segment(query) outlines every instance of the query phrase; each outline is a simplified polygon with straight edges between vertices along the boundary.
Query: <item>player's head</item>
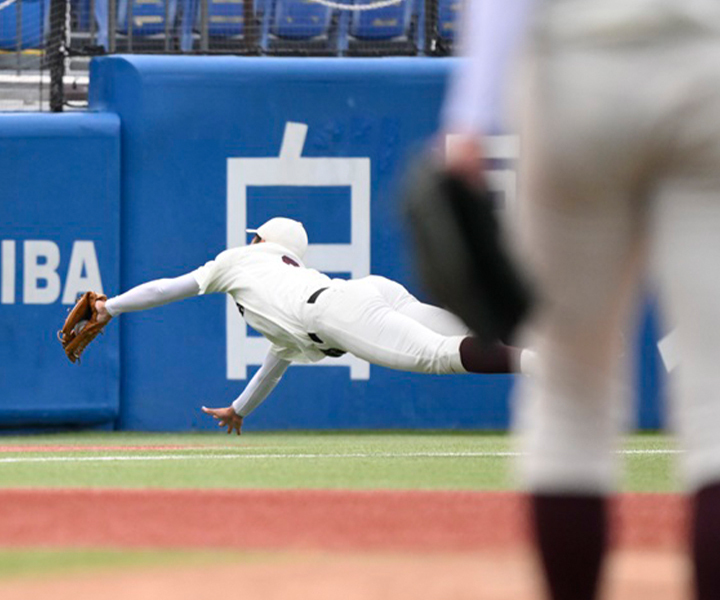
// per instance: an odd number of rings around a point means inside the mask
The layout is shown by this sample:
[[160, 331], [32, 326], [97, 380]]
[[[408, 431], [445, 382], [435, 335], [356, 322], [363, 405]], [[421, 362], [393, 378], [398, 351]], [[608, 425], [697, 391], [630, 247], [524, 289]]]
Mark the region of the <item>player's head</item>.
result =
[[253, 233], [263, 241], [275, 243], [284, 247], [294, 254], [299, 258], [303, 258], [308, 246], [308, 237], [304, 227], [300, 222], [292, 219], [281, 217], [275, 217], [266, 222], [256, 229], [248, 229], [247, 233]]

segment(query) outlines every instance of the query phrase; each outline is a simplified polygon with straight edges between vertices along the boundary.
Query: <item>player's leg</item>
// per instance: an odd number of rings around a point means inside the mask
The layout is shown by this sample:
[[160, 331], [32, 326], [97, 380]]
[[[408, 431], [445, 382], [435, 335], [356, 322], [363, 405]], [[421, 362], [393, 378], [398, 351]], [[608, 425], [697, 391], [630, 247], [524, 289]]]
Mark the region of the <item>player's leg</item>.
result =
[[613, 87], [617, 66], [579, 52], [555, 58], [541, 57], [538, 90], [528, 85], [528, 93], [539, 117], [524, 128], [523, 147], [526, 158], [523, 187], [527, 195], [521, 229], [526, 240], [525, 259], [530, 266], [542, 301], [533, 316], [526, 343], [537, 351], [534, 376], [524, 380], [517, 402], [516, 421], [523, 453], [520, 463], [523, 480], [531, 496], [533, 529], [550, 596], [554, 600], [595, 599], [607, 546], [607, 497], [614, 489], [617, 465], [614, 451], [623, 421], [623, 386], [618, 363], [621, 347], [620, 332], [632, 313], [642, 256], [637, 214], [626, 189], [636, 161], [631, 132], [627, 144], [615, 125], [628, 92]]
[[377, 290], [393, 310], [444, 336], [464, 336], [460, 346], [461, 360], [466, 371], [478, 373], [507, 373], [518, 372], [527, 373], [531, 372], [535, 354], [531, 351], [522, 350], [500, 343], [481, 343], [458, 317], [444, 309], [421, 302], [406, 290], [401, 284], [380, 276], [369, 276], [361, 280]]
[[459, 347], [463, 337], [444, 337], [394, 310], [376, 288], [363, 279], [349, 282], [331, 297], [327, 298], [327, 304], [321, 308], [315, 328], [318, 335], [327, 343], [377, 365], [414, 372], [441, 373], [462, 373], [464, 369], [460, 360]]
[[[720, 75], [715, 67], [720, 58], [720, 42], [708, 39], [701, 48], [699, 40], [687, 45], [687, 60], [682, 60], [682, 74], [673, 83], [686, 91], [685, 103], [672, 113], [680, 119], [672, 123], [677, 127], [676, 146], [666, 180], [661, 187], [656, 207], [655, 265], [660, 278], [669, 325], [674, 326], [673, 339], [679, 363], [669, 377], [675, 392], [677, 427], [686, 451], [683, 458], [693, 506], [692, 546], [695, 569], [695, 597], [699, 600], [720, 599], [720, 570], [717, 565], [720, 552], [720, 371], [720, 273], [717, 266], [720, 253], [720, 123], [717, 116], [720, 105]], [[694, 69], [687, 70], [686, 64], [694, 64]]]
[[375, 286], [362, 279], [349, 282], [331, 294], [325, 294], [318, 300], [319, 310], [315, 321], [312, 325], [315, 332], [327, 344], [342, 349], [374, 364], [400, 370], [425, 373], [439, 373], [496, 372], [498, 368], [507, 369], [507, 365], [497, 365], [493, 355], [487, 362], [480, 362], [483, 356], [474, 354], [475, 340], [464, 336], [443, 336], [393, 309]]
[[[623, 314], [628, 307], [631, 294], [627, 281], [636, 274], [631, 267], [636, 250], [622, 232], [623, 222], [606, 221], [600, 229], [596, 218], [573, 220], [569, 237], [607, 235], [618, 243], [585, 248], [582, 257], [577, 254], [578, 240], [560, 240], [560, 230], [569, 223], [563, 215], [552, 226], [547, 222], [537, 228], [545, 231], [546, 241], [553, 240], [542, 254], [560, 269], [547, 280], [553, 291], [545, 295], [546, 303], [535, 318], [532, 337], [537, 353], [534, 375], [521, 383], [525, 388], [516, 419], [525, 456], [521, 461], [523, 477], [531, 495], [532, 517], [539, 552], [552, 600], [591, 599], [596, 597], [607, 547], [607, 497], [614, 489], [616, 468], [614, 452], [625, 414], [623, 405], [629, 393], [621, 377], [619, 329]], [[558, 215], [544, 215], [551, 223]]]
[[664, 198], [659, 207], [658, 264], [669, 322], [674, 328], [673, 339], [680, 362], [670, 376], [676, 404], [677, 426], [686, 452], [684, 459], [687, 478], [693, 497], [694, 516], [692, 545], [696, 569], [697, 599], [720, 598], [720, 572], [716, 561], [720, 553], [720, 427], [720, 309], [720, 278], [717, 273], [717, 259], [720, 255], [720, 198], [717, 193], [686, 190], [673, 197]]
[[709, 482], [701, 487], [693, 496], [692, 501], [693, 516], [692, 531], [692, 553], [694, 572], [695, 600], [711, 600], [719, 597], [720, 591], [720, 577], [717, 560], [720, 552], [720, 481], [716, 480], [713, 484]]
[[363, 279], [381, 293], [391, 307], [398, 312], [409, 317], [435, 332], [446, 336], [471, 335], [470, 330], [457, 316], [442, 308], [422, 302], [414, 296], [402, 285], [384, 277], [372, 275]]

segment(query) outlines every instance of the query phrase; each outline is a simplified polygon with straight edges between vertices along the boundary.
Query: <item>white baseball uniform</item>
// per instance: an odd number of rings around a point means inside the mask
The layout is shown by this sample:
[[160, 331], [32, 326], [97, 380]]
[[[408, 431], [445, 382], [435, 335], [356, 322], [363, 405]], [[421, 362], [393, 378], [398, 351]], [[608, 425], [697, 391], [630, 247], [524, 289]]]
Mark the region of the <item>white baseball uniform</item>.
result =
[[[529, 51], [517, 79], [521, 136], [520, 239], [541, 300], [530, 322], [525, 343], [537, 351], [534, 376], [524, 380], [516, 412], [523, 448], [521, 467], [530, 495], [530, 521], [544, 576], [547, 596], [559, 600], [597, 597], [608, 546], [607, 494], [615, 488], [617, 455], [614, 451], [630, 403], [621, 366], [621, 331], [634, 331], [640, 297], [651, 280], [658, 288], [668, 324], [673, 327], [680, 363], [673, 373], [674, 397], [693, 518], [688, 529], [693, 570], [693, 597], [702, 600], [720, 599], [720, 400], [720, 277], [716, 266], [720, 256], [720, 3], [715, 0], [471, 0], [476, 21], [471, 24], [475, 57], [465, 64], [467, 81], [454, 84], [454, 92], [468, 94], [449, 100], [445, 126], [467, 136], [494, 131], [500, 123], [514, 40], [524, 39]], [[529, 22], [531, 35], [522, 36]]]
[[400, 284], [379, 276], [370, 276], [355, 280], [332, 279], [323, 273], [305, 267], [298, 256], [279, 244], [267, 242], [227, 250], [193, 272], [180, 277], [146, 283], [107, 301], [106, 308], [111, 315], [150, 308], [199, 294], [226, 293], [232, 296], [247, 322], [273, 344], [264, 363], [233, 406], [238, 414], [245, 417], [264, 400], [280, 379], [291, 362], [314, 362], [347, 351], [371, 363], [390, 368], [425, 373], [466, 373], [460, 358], [460, 344], [469, 334], [467, 327], [445, 310], [419, 302]]
[[720, 276], [716, 267], [720, 252], [720, 3], [715, 0], [477, 0], [472, 11], [481, 20], [471, 23], [475, 49], [493, 47], [469, 61], [447, 104], [446, 127], [468, 133], [494, 130], [501, 121], [501, 90], [507, 82], [511, 40], [521, 39], [527, 21], [533, 24], [525, 40], [531, 50], [522, 72], [521, 128], [523, 217], [520, 232], [544, 302], [531, 323], [528, 344], [538, 350], [537, 377], [526, 380], [519, 420], [528, 452], [523, 466], [530, 490], [551, 493], [604, 493], [614, 487], [613, 450], [624, 412], [618, 405], [622, 382], [615, 364], [619, 330], [627, 330], [643, 285], [651, 278], [659, 288], [668, 323], [676, 328], [681, 364], [674, 375], [676, 410], [690, 489], [720, 481], [720, 369]]

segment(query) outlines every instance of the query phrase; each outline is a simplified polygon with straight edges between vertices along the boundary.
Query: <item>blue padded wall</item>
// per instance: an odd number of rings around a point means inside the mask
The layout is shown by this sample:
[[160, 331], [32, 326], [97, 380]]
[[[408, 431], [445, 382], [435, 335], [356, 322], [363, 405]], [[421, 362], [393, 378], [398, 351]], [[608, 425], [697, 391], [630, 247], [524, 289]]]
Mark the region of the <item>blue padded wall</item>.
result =
[[[197, 267], [227, 247], [246, 242], [242, 229], [279, 213], [305, 221], [311, 240], [310, 265], [342, 275], [383, 274], [419, 292], [412, 275], [396, 194], [397, 180], [407, 156], [435, 133], [447, 75], [454, 61], [416, 58], [355, 59], [351, 60], [218, 57], [113, 56], [94, 59], [91, 66], [91, 109], [118, 113], [122, 126], [122, 252], [120, 284], [114, 293], [154, 278], [180, 275]], [[262, 358], [262, 341], [247, 331], [235, 309], [222, 296], [210, 296], [121, 317], [122, 399], [120, 428], [162, 430], [213, 429], [215, 423], [200, 412], [200, 405], [225, 406], [241, 391]], [[247, 420], [247, 429], [338, 428], [506, 428], [509, 422], [508, 399], [514, 376], [422, 376], [327, 359], [322, 366], [292, 366], [270, 399]], [[660, 388], [655, 379], [644, 381], [642, 402], [651, 423]], [[642, 335], [653, 334], [648, 323]]]
[[115, 114], [0, 114], [0, 340], [0, 426], [94, 423], [112, 422], [119, 412], [119, 331], [112, 328], [84, 359], [80, 367], [69, 362], [55, 336], [78, 292], [93, 289], [117, 290], [119, 282], [119, 157], [120, 153], [119, 120]]

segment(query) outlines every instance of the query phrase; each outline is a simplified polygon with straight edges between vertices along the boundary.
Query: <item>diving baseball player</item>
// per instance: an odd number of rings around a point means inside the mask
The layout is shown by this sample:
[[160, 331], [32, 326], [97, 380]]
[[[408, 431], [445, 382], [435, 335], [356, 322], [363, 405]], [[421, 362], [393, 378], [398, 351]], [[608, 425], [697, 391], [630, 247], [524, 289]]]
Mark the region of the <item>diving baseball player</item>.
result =
[[308, 244], [307, 233], [300, 222], [277, 216], [251, 232], [256, 235], [250, 245], [227, 250], [193, 272], [175, 278], [152, 281], [138, 286], [116, 297], [96, 302], [98, 322], [102, 325], [122, 313], [147, 309], [194, 296], [213, 293], [226, 293], [232, 296], [246, 322], [271, 342], [271, 348], [264, 362], [238, 398], [228, 407], [216, 409], [202, 408], [230, 432], [240, 433], [243, 419], [267, 398], [292, 362], [314, 362], [348, 352], [373, 364], [406, 371], [443, 374], [476, 372], [487, 373], [510, 372], [516, 368], [526, 368], [532, 354], [499, 344], [490, 347], [481, 345], [458, 319], [443, 309], [419, 302], [401, 285], [383, 277], [371, 276], [355, 280], [333, 279], [304, 265], [302, 259]]
[[692, 528], [695, 599], [720, 599], [720, 277], [717, 266], [720, 254], [720, 3], [715, 0], [470, 0], [466, 51], [471, 55], [458, 74], [446, 103], [445, 128], [465, 135], [465, 152], [449, 157], [451, 170], [476, 174], [483, 157], [482, 134], [497, 130], [515, 54], [522, 44], [526, 50], [516, 83], [522, 151], [522, 212], [519, 238], [542, 302], [528, 325], [528, 345], [538, 352], [532, 378], [526, 378], [517, 420], [526, 452], [523, 459], [524, 478], [531, 494], [535, 531], [550, 595], [555, 600], [595, 599], [607, 545], [607, 496], [614, 488], [617, 456], [614, 451], [625, 413], [617, 331], [632, 331], [639, 298], [649, 280], [658, 287], [668, 323], [674, 326], [681, 363], [673, 374], [675, 411], [694, 514]]

